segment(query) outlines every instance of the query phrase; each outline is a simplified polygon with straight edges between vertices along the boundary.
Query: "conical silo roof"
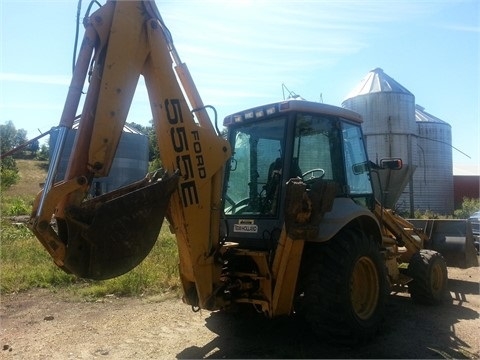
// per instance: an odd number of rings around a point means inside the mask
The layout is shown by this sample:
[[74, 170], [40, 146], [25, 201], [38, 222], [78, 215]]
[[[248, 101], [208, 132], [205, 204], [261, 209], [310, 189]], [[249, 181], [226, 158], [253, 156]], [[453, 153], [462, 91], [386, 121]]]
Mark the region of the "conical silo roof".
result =
[[368, 73], [363, 79], [358, 86], [351, 91], [347, 96], [345, 100], [361, 95], [364, 95], [381, 92], [402, 93], [404, 94], [413, 95], [411, 92], [396, 81], [385, 73], [382, 68], [375, 68]]
[[432, 115], [425, 111], [424, 107], [420, 106], [421, 105], [416, 105], [415, 108], [415, 116], [416, 122], [429, 123], [437, 123], [446, 125], [450, 125], [448, 123]]

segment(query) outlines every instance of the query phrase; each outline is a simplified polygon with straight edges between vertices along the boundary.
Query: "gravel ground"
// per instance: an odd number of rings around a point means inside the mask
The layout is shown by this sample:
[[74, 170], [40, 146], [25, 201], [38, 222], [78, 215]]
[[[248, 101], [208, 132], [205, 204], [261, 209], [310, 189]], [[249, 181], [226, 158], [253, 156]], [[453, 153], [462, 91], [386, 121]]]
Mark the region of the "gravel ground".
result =
[[449, 285], [451, 300], [440, 306], [428, 307], [414, 304], [406, 294], [392, 294], [387, 317], [381, 332], [372, 343], [356, 348], [334, 347], [314, 338], [307, 328], [297, 321], [287, 319], [267, 320], [255, 314], [241, 315], [202, 311], [195, 313], [178, 299], [154, 297], [132, 298], [119, 298], [108, 296], [96, 302], [87, 302], [74, 299], [66, 293], [37, 290], [16, 294], [3, 294], [1, 298], [0, 315], [0, 359], [158, 359], [183, 358], [480, 358], [479, 286], [480, 276], [479, 267], [463, 270], [449, 267]]

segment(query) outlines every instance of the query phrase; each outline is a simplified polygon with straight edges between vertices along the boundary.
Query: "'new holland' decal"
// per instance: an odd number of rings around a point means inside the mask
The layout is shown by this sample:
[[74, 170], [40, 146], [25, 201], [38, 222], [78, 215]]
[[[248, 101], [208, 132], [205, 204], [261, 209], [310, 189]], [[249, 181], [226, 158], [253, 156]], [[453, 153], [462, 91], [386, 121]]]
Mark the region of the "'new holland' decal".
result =
[[233, 225], [233, 231], [239, 233], [258, 233], [258, 226], [254, 224], [254, 220], [252, 220], [240, 219], [238, 223]]

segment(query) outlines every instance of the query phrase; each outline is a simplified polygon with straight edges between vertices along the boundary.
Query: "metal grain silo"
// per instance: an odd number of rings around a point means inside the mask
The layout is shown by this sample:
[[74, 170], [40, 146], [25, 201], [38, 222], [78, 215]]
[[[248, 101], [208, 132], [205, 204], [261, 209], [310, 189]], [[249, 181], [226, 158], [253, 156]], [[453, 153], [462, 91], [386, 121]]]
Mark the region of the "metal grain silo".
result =
[[[367, 147], [367, 152], [371, 161], [378, 162], [383, 158], [402, 158], [404, 166], [400, 171], [381, 170], [381, 179], [383, 195], [380, 199], [380, 190], [378, 182], [375, 187], [377, 196], [389, 209], [395, 207], [413, 212], [413, 186], [411, 181], [417, 164], [417, 141], [416, 134], [417, 128], [415, 118], [415, 98], [413, 94], [385, 73], [379, 67], [368, 73], [360, 83], [347, 97], [342, 103], [343, 107], [353, 110], [361, 114], [364, 121], [362, 125]], [[407, 192], [402, 194], [407, 184], [409, 184]]]
[[[148, 170], [148, 161], [149, 151], [148, 136], [125, 124], [120, 140], [114, 160], [108, 177], [95, 178], [91, 188], [91, 194], [94, 196], [107, 193], [141, 179], [144, 178]], [[64, 149], [61, 156], [55, 179], [56, 182], [63, 180], [67, 167], [79, 123], [75, 123], [72, 129], [69, 130]], [[49, 146], [53, 150], [58, 136], [57, 131], [53, 130], [50, 135]]]
[[423, 211], [430, 210], [436, 213], [445, 214], [452, 214], [454, 210], [453, 187], [452, 135], [450, 125], [444, 121], [426, 112], [423, 107], [416, 105], [416, 110], [415, 114], [418, 131], [418, 138], [417, 143], [418, 151], [418, 167], [414, 175], [415, 209]]

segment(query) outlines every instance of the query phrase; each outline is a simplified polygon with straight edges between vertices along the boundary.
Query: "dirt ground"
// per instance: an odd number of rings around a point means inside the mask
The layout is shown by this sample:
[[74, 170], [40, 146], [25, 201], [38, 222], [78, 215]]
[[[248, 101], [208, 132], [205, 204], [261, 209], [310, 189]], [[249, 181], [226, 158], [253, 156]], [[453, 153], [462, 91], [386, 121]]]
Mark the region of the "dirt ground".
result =
[[25, 293], [1, 295], [0, 358], [5, 359], [158, 359], [181, 358], [480, 358], [480, 322], [479, 318], [480, 300], [479, 290], [480, 272], [479, 267], [465, 270], [449, 268], [450, 301], [440, 306], [428, 307], [414, 304], [406, 294], [392, 294], [389, 304], [389, 313], [379, 336], [370, 344], [355, 348], [334, 347], [314, 338], [307, 328], [299, 322], [287, 319], [267, 320], [258, 315], [238, 316], [217, 312], [193, 312], [178, 299], [154, 297], [136, 298], [119, 298], [108, 296], [96, 302], [78, 301], [61, 292], [54, 293], [46, 290], [36, 290]]

